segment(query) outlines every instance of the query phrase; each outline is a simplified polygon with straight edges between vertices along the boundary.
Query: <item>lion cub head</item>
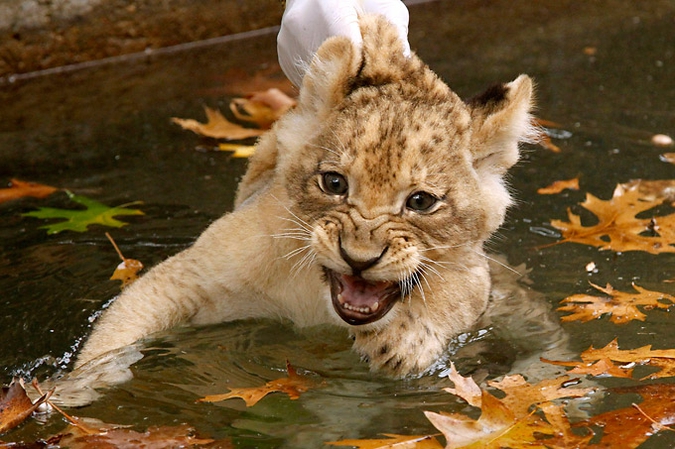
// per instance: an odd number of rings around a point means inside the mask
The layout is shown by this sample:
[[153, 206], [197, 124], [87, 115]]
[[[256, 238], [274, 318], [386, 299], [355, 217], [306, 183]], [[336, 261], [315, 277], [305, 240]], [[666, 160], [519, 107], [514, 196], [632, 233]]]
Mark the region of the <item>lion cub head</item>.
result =
[[363, 39], [362, 49], [341, 36], [327, 40], [320, 48], [304, 80], [297, 109], [282, 119], [276, 128], [277, 148], [277, 176], [281, 176], [291, 204], [289, 208], [309, 244], [297, 253], [302, 263], [319, 265], [330, 288], [333, 309], [345, 323], [358, 326], [373, 323], [383, 327], [406, 303], [424, 303], [429, 310], [469, 307], [474, 320], [484, 309], [490, 285], [482, 245], [502, 223], [511, 199], [502, 179], [506, 171], [518, 161], [518, 143], [530, 135], [531, 80], [525, 75], [508, 84], [496, 86], [466, 104], [415, 56], [405, 58], [396, 30], [382, 18], [367, 16], [361, 20]]

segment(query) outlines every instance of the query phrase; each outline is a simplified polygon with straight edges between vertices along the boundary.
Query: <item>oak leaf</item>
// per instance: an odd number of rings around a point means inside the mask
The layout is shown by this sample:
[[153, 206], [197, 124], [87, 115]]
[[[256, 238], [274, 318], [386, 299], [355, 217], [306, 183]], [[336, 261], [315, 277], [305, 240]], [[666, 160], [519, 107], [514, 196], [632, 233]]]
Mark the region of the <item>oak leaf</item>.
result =
[[559, 311], [572, 313], [561, 317], [562, 322], [577, 321], [586, 322], [600, 318], [604, 315], [610, 315], [610, 321], [616, 324], [624, 324], [633, 320], [644, 321], [646, 316], [638, 307], [650, 310], [656, 308], [668, 311], [675, 302], [675, 296], [659, 292], [647, 290], [634, 284], [632, 286], [636, 292], [623, 292], [616, 290], [609, 284], [603, 288], [590, 282], [591, 287], [604, 293], [609, 296], [595, 296], [584, 294], [576, 294], [565, 298], [560, 303], [567, 304], [557, 309]]
[[381, 439], [347, 439], [338, 441], [328, 442], [325, 444], [336, 446], [354, 446], [360, 449], [443, 449], [442, 445], [433, 435], [408, 435], [388, 434], [383, 434], [387, 438]]
[[0, 434], [7, 432], [20, 424], [26, 419], [43, 403], [49, 399], [53, 391], [42, 394], [35, 402], [31, 401], [26, 392], [23, 382], [19, 379], [14, 379], [8, 387], [3, 387], [0, 391]]
[[586, 199], [581, 205], [598, 217], [598, 223], [591, 226], [584, 226], [581, 222], [581, 217], [568, 210], [568, 221], [552, 220], [550, 225], [562, 231], [563, 239], [556, 243], [572, 242], [595, 246], [602, 250], [625, 251], [644, 251], [654, 254], [675, 252], [675, 214], [671, 214], [646, 218], [637, 218], [637, 216], [658, 206], [668, 200], [668, 195], [673, 195], [667, 189], [657, 193], [656, 187], [661, 186], [665, 181], [641, 181], [617, 185], [612, 198], [608, 200], [602, 200], [588, 193]]
[[53, 234], [68, 230], [79, 232], [86, 232], [88, 227], [95, 224], [111, 227], [121, 227], [128, 224], [113, 217], [125, 215], [143, 215], [143, 212], [137, 209], [130, 209], [126, 207], [136, 203], [132, 203], [115, 207], [110, 207], [89, 198], [66, 191], [71, 200], [85, 207], [84, 209], [63, 209], [43, 207], [36, 211], [26, 213], [22, 216], [46, 219], [61, 219], [62, 221], [39, 227], [42, 229], [47, 229], [47, 234]]
[[[597, 349], [592, 346], [580, 354], [581, 362], [567, 361], [554, 361], [543, 359], [543, 361], [557, 365], [574, 367], [569, 373], [600, 375], [610, 375], [616, 377], [631, 377], [632, 369], [617, 366], [613, 362], [644, 365], [658, 368], [658, 370], [642, 379], [655, 379], [675, 376], [675, 350], [671, 349], [661, 350], [652, 350], [650, 344], [636, 349], [626, 350], [619, 349], [618, 341], [615, 339], [602, 348]], [[607, 371], [596, 374], [590, 371], [591, 367], [601, 361], [607, 367]], [[614, 369], [620, 368], [620, 372]]]
[[95, 419], [87, 419], [68, 417], [71, 425], [62, 433], [58, 439], [59, 446], [74, 449], [103, 448], [133, 448], [156, 449], [201, 446], [213, 443], [213, 439], [202, 439], [195, 436], [192, 428], [184, 424], [175, 427], [161, 426], [154, 426], [149, 428], [144, 432], [138, 432], [123, 426], [107, 424]]
[[31, 182], [27, 182], [16, 179], [11, 179], [8, 188], [0, 189], [0, 203], [5, 202], [24, 197], [45, 198], [60, 189], [54, 187]]
[[289, 97], [277, 88], [271, 88], [266, 91], [253, 93], [245, 98], [236, 98], [230, 102], [229, 107], [235, 118], [255, 126], [254, 128], [246, 127], [230, 121], [219, 111], [208, 107], [204, 107], [207, 117], [207, 122], [203, 123], [190, 119], [172, 118], [173, 122], [186, 129], [206, 137], [230, 140], [241, 140], [262, 135], [267, 130], [271, 127], [273, 123], [296, 104], [295, 100]]
[[[450, 393], [455, 394], [482, 411], [477, 421], [463, 414], [442, 414], [426, 411], [425, 415], [445, 436], [447, 449], [458, 448], [547, 447], [545, 442], [550, 438], [563, 438], [568, 434], [569, 424], [560, 406], [551, 401], [558, 399], [585, 396], [591, 389], [567, 389], [563, 386], [570, 378], [565, 376], [555, 379], [549, 379], [535, 385], [530, 385], [519, 375], [505, 377], [501, 382], [491, 382], [490, 385], [503, 391], [507, 395], [500, 399], [479, 387], [472, 379], [461, 376], [452, 365], [449, 377], [455, 384], [455, 389], [445, 389]], [[544, 418], [533, 412], [540, 409], [544, 414]]]
[[637, 394], [641, 396], [642, 400], [639, 404], [603, 413], [581, 422], [575, 424], [575, 427], [602, 428], [602, 437], [599, 443], [591, 447], [633, 449], [639, 447], [652, 436], [658, 432], [667, 429], [673, 431], [671, 427], [675, 422], [675, 385], [669, 384], [653, 384], [613, 389], [613, 392], [621, 394]]
[[240, 398], [244, 400], [248, 408], [254, 405], [267, 395], [274, 392], [282, 392], [287, 394], [291, 400], [295, 400], [299, 398], [301, 394], [316, 386], [315, 380], [307, 376], [299, 375], [293, 367], [287, 362], [287, 367], [288, 377], [273, 380], [260, 387], [238, 388], [234, 388], [228, 393], [223, 394], [211, 395], [198, 399], [198, 402], [218, 402], [233, 398]]

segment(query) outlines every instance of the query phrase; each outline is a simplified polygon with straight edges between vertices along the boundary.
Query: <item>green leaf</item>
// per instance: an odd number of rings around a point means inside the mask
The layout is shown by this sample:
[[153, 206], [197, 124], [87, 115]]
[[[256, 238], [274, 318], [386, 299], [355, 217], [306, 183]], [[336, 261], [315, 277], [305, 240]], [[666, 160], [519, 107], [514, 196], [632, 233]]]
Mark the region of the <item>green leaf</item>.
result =
[[138, 202], [116, 207], [110, 207], [86, 197], [73, 194], [67, 190], [66, 192], [71, 200], [85, 207], [85, 209], [63, 209], [43, 207], [36, 211], [26, 213], [22, 216], [46, 219], [61, 219], [66, 220], [40, 227], [42, 229], [47, 229], [47, 234], [55, 234], [67, 230], [86, 233], [88, 226], [95, 224], [111, 227], [121, 227], [128, 224], [114, 218], [115, 216], [128, 215], [143, 215], [143, 211], [136, 209], [130, 209], [123, 206], [138, 204]]

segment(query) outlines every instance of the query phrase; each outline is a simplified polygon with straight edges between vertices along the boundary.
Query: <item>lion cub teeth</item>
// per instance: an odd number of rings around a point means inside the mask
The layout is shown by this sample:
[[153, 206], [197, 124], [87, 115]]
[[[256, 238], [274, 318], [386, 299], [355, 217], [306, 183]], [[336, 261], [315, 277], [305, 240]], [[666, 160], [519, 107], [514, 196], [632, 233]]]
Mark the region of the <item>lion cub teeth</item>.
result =
[[344, 298], [342, 294], [338, 294], [338, 300], [341, 306], [345, 309], [365, 314], [375, 313], [379, 308], [379, 302], [375, 301], [370, 307], [364, 306], [366, 307], [356, 307], [346, 302], [345, 302]]

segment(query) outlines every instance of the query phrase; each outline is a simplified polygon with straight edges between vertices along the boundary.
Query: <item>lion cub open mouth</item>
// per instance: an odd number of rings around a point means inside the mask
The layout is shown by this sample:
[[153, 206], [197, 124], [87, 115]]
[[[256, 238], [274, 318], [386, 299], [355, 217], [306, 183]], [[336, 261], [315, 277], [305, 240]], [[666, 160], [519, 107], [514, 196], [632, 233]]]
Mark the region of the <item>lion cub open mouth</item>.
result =
[[337, 314], [346, 322], [352, 325], [362, 325], [376, 321], [386, 315], [401, 295], [401, 289], [398, 282], [388, 281], [368, 281], [359, 276], [343, 274], [324, 268], [325, 272], [330, 284], [332, 303]]

